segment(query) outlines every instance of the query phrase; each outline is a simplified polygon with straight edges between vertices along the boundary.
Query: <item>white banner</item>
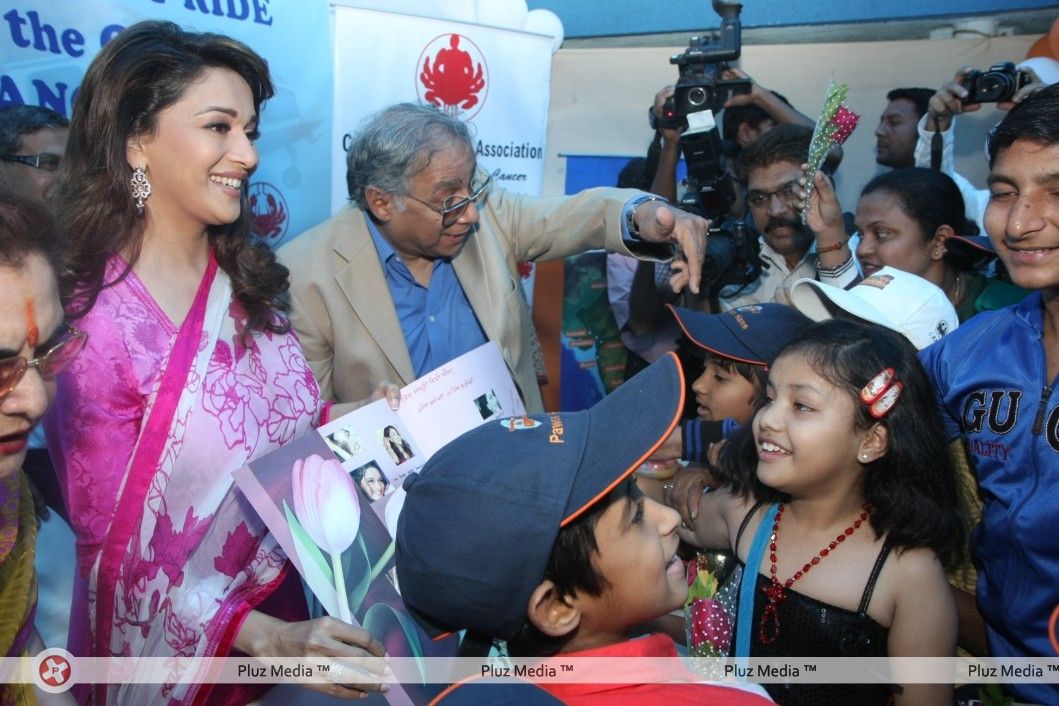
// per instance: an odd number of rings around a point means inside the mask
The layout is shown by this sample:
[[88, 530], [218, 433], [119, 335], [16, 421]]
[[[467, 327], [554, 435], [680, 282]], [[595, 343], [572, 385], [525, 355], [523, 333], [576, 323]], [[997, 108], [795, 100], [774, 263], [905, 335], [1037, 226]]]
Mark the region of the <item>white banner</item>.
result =
[[278, 94], [266, 104], [261, 121], [260, 166], [248, 186], [256, 233], [272, 246], [328, 217], [329, 146], [331, 107], [331, 61], [328, 6], [321, 0], [306, 2], [283, 0], [89, 0], [58, 2], [54, 0], [0, 0], [0, 106], [21, 103], [45, 106], [70, 117], [75, 93], [92, 58], [119, 30], [143, 19], [171, 20], [186, 29], [226, 34], [247, 44], [267, 59]]
[[472, 125], [479, 164], [491, 173], [496, 183], [509, 191], [532, 194], [541, 192], [552, 51], [552, 37], [471, 24], [340, 6], [334, 6], [334, 101], [332, 158], [332, 210], [336, 210], [348, 200], [345, 156], [350, 138], [366, 116], [397, 102], [431, 102]]

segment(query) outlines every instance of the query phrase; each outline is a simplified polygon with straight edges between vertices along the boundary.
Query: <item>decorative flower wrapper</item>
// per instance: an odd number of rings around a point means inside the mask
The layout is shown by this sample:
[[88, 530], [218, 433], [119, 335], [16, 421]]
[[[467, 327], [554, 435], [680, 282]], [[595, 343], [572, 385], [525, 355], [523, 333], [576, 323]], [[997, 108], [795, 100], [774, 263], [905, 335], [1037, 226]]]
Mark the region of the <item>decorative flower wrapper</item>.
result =
[[[715, 598], [719, 588], [719, 582], [714, 572], [709, 569], [706, 556], [699, 554], [694, 561], [689, 562], [687, 569], [689, 592], [685, 603], [686, 643], [691, 657], [724, 658], [728, 653], [732, 638], [731, 618], [725, 606]], [[691, 670], [703, 678], [716, 680], [722, 677], [722, 669], [712, 669], [704, 664], [693, 660]]]
[[829, 84], [823, 108], [817, 120], [810, 146], [807, 160], [808, 166], [806, 174], [806, 198], [802, 206], [801, 215], [803, 223], [807, 223], [810, 206], [810, 199], [814, 185], [815, 176], [833, 146], [843, 144], [850, 136], [858, 123], [860, 116], [849, 109], [844, 103], [849, 87], [844, 84], [835, 85], [833, 76]]

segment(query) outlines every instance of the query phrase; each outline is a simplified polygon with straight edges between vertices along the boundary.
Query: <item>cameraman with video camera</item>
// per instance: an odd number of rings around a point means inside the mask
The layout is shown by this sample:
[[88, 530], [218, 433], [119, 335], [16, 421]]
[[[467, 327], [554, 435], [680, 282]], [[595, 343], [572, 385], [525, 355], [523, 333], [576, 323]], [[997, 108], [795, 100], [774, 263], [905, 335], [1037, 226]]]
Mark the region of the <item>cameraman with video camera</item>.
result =
[[[681, 207], [709, 218], [712, 224], [703, 271], [703, 290], [715, 295], [722, 310], [771, 301], [786, 303], [785, 290], [799, 278], [818, 276], [840, 288], [853, 284], [859, 275], [848, 245], [843, 221], [828, 178], [818, 180], [820, 192], [809, 227], [800, 221], [802, 163], [807, 159], [812, 123], [728, 64], [741, 54], [740, 4], [714, 0], [713, 9], [722, 17], [718, 38], [693, 36], [685, 53], [670, 58], [681, 72], [670, 97], [660, 93], [651, 111], [652, 125], [670, 139], [677, 134], [688, 171], [688, 187], [681, 200]], [[747, 188], [747, 201], [754, 228], [750, 227], [736, 210], [736, 188], [726, 168], [730, 156], [724, 148], [715, 113], [727, 105], [758, 104], [768, 112], [772, 122], [796, 123], [773, 127], [768, 121], [745, 131], [747, 140], [755, 138], [742, 153], [741, 177]], [[677, 292], [687, 280], [683, 268], [676, 265], [670, 283]], [[676, 184], [656, 181], [651, 190], [671, 195]], [[659, 176], [664, 179], [673, 172], [659, 165]], [[809, 250], [816, 240], [816, 252]], [[665, 98], [659, 110], [658, 99]]]
[[954, 170], [954, 122], [957, 114], [979, 111], [984, 103], [995, 103], [998, 110], [1007, 111], [1043, 87], [1059, 81], [1059, 62], [1045, 57], [1037, 57], [1022, 62], [1016, 66], [1008, 62], [998, 63], [983, 71], [964, 66], [957, 71], [953, 80], [941, 87], [930, 99], [928, 111], [920, 120], [915, 155], [916, 166], [936, 169], [948, 174], [957, 183], [965, 202], [966, 216], [977, 224], [980, 232], [985, 232], [983, 219], [989, 196], [988, 190], [980, 189]]
[[803, 225], [800, 216], [803, 173], [802, 164], [807, 156], [813, 129], [800, 125], [789, 124], [777, 127], [764, 134], [743, 151], [740, 161], [740, 176], [746, 186], [746, 202], [755, 230], [761, 234], [759, 260], [761, 267], [760, 276], [748, 285], [721, 288], [718, 302], [722, 310], [766, 302], [788, 303], [787, 293], [794, 282], [803, 277], [810, 277], [843, 289], [855, 283], [860, 275], [850, 249], [844, 223], [831, 178], [821, 172], [816, 179], [809, 222]]

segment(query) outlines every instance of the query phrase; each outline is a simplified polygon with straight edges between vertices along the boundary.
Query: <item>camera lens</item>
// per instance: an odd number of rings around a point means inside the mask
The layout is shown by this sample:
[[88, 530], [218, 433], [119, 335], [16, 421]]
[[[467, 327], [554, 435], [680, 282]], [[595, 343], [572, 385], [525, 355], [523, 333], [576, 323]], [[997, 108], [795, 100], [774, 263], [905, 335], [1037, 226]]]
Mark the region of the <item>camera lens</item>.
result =
[[1008, 75], [1000, 72], [987, 72], [978, 80], [976, 96], [979, 102], [998, 102], [1010, 97], [1014, 92], [1014, 88]]
[[707, 99], [707, 92], [701, 87], [692, 87], [687, 94], [687, 100], [688, 104], [697, 107], [703, 105]]
[[707, 241], [707, 249], [702, 268], [701, 278], [704, 284], [711, 285], [715, 282], [730, 268], [737, 258], [738, 252], [732, 233], [725, 229], [711, 227]]

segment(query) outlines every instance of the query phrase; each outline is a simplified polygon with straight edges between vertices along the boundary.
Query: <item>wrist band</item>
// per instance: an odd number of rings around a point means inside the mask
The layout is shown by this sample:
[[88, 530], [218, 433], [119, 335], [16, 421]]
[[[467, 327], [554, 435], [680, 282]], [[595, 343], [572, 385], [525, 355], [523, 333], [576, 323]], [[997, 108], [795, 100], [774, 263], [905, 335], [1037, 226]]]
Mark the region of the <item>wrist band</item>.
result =
[[816, 251], [819, 254], [831, 252], [839, 250], [849, 242], [849, 238], [848, 237], [838, 242], [825, 246], [817, 246]]

